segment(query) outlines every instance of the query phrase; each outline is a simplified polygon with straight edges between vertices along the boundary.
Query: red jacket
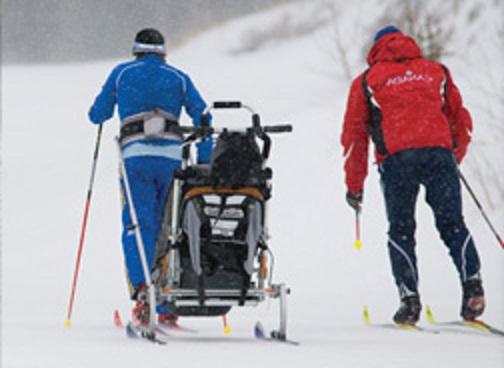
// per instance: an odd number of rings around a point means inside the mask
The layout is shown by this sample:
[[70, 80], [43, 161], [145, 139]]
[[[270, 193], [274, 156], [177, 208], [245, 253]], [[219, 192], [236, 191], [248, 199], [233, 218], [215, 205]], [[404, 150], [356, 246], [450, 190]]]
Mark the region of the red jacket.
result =
[[453, 150], [458, 162], [462, 160], [467, 150], [472, 129], [472, 122], [469, 112], [462, 106], [462, 98], [447, 69], [439, 63], [423, 58], [419, 47], [411, 37], [398, 33], [393, 33], [384, 36], [373, 46], [368, 55], [369, 69], [357, 77], [352, 83], [345, 113], [341, 142], [344, 148], [346, 181], [348, 191], [356, 193], [362, 191], [368, 167], [368, 147], [370, 136], [375, 144], [375, 156], [378, 163], [387, 156], [406, 149], [428, 147], [445, 147]]

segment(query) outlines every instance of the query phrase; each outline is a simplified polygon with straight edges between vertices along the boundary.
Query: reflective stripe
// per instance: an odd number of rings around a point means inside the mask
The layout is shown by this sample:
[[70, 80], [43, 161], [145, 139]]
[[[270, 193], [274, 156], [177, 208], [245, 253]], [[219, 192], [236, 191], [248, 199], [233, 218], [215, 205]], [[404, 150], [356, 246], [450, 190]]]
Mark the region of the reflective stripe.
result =
[[406, 260], [408, 264], [412, 271], [412, 273], [414, 277], [415, 283], [417, 282], [417, 277], [415, 268], [414, 268], [412, 260], [410, 258], [404, 250], [394, 241], [390, 238], [389, 237], [389, 242]]
[[122, 78], [123, 73], [127, 71], [129, 69], [134, 68], [140, 66], [144, 64], [143, 62], [136, 62], [138, 63], [134, 63], [127, 66], [122, 70], [121, 71], [117, 77], [115, 82], [116, 90], [117, 92], [119, 83], [121, 76]]
[[369, 94], [369, 99], [374, 106], [381, 110], [381, 107], [375, 98], [374, 93], [374, 92], [370, 86], [368, 84], [367, 87]]
[[187, 90], [186, 82], [185, 79], [179, 72], [167, 65], [161, 65], [160, 68], [164, 70], [168, 71], [174, 74], [180, 79], [182, 83], [183, 93], [186, 94]]
[[443, 104], [446, 102], [445, 98], [446, 90], [446, 86], [447, 80], [445, 76], [442, 81], [440, 87], [440, 93]]
[[466, 268], [467, 264], [466, 259], [466, 255], [465, 255], [470, 239], [471, 241], [471, 236], [472, 235], [468, 234], [465, 240], [461, 250], [461, 265], [462, 277], [463, 281], [466, 281], [467, 279], [467, 272]]
[[159, 145], [147, 144], [143, 142], [137, 142], [131, 144], [127, 146], [123, 149], [123, 158], [126, 159], [132, 157], [144, 156], [148, 156], [163, 157], [175, 160], [181, 160], [182, 156], [182, 147], [178, 144]]

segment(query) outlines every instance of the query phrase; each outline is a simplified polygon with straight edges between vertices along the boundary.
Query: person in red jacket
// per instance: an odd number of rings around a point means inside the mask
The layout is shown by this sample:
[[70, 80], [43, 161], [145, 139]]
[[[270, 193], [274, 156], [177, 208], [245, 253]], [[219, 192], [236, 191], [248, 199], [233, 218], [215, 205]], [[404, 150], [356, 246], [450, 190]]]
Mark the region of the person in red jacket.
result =
[[375, 35], [374, 43], [367, 57], [369, 68], [358, 76], [352, 83], [345, 113], [341, 140], [344, 150], [347, 193], [346, 198], [351, 207], [359, 212], [362, 204], [364, 183], [368, 168], [368, 146], [371, 138], [375, 147], [375, 157], [379, 171], [389, 225], [388, 234], [388, 247], [394, 278], [400, 294], [400, 306], [393, 318], [396, 323], [414, 324], [418, 321], [421, 308], [415, 250], [415, 206], [420, 186], [425, 186], [426, 200], [433, 212], [436, 226], [458, 271], [463, 291], [461, 315], [465, 320], [472, 320], [483, 313], [485, 302], [480, 272], [480, 260], [471, 235], [464, 222], [463, 216], [458, 165], [464, 158], [471, 138], [472, 122], [468, 110], [463, 106], [461, 96], [447, 68], [441, 64], [423, 57], [420, 49], [414, 39], [404, 34], [395, 26], [386, 26]]

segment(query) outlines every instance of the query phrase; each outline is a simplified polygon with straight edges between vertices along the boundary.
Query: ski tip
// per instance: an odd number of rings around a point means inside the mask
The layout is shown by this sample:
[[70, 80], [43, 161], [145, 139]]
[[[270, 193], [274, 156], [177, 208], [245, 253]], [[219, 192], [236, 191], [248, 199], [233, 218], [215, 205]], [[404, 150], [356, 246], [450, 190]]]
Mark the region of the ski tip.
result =
[[369, 314], [369, 310], [367, 305], [366, 304], [363, 308], [362, 314], [362, 318], [365, 325], [370, 325], [371, 323]]
[[254, 336], [257, 338], [263, 338], [265, 337], [264, 328], [262, 324], [258, 321], [254, 327]]
[[70, 319], [66, 319], [68, 320], [65, 320], [64, 325], [64, 327], [68, 328], [72, 327], [72, 321]]
[[360, 250], [362, 247], [362, 241], [358, 239], [356, 241], [355, 239], [354, 245], [355, 249]]
[[118, 328], [122, 328], [124, 327], [121, 319], [119, 311], [117, 310], [118, 309], [114, 310], [114, 325]]
[[431, 309], [430, 307], [431, 306], [427, 304], [426, 307], [426, 315], [428, 323], [432, 324], [436, 324], [436, 319], [435, 319]]

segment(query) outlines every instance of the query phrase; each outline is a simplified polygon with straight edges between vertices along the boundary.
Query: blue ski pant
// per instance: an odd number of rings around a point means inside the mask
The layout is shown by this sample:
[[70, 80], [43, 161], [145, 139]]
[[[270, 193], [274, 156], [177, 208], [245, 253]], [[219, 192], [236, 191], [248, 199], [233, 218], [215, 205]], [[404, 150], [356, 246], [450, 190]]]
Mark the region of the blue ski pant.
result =
[[456, 161], [451, 151], [444, 148], [422, 148], [402, 151], [386, 158], [379, 166], [379, 171], [389, 225], [388, 234], [388, 249], [394, 278], [401, 295], [411, 292], [418, 292], [418, 280], [417, 261], [415, 253], [415, 209], [417, 197], [421, 184], [425, 187], [425, 200], [433, 211], [436, 227], [446, 247], [458, 272], [461, 282], [478, 273], [480, 269], [480, 261], [473, 239], [464, 222], [462, 211], [462, 202], [460, 181]]
[[164, 208], [175, 170], [179, 167], [180, 161], [164, 157], [146, 156], [129, 157], [125, 161], [125, 166], [133, 203], [128, 203], [124, 185], [124, 178], [120, 179], [124, 197], [122, 213], [123, 230], [122, 235], [122, 242], [131, 295], [133, 299], [136, 289], [146, 282], [137, 245], [131, 214], [131, 205], [133, 205], [137, 216], [140, 231], [150, 272], [153, 266], [157, 238], [160, 230], [164, 212]]

